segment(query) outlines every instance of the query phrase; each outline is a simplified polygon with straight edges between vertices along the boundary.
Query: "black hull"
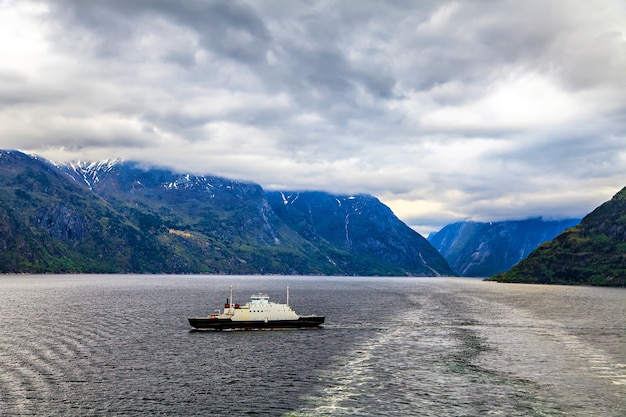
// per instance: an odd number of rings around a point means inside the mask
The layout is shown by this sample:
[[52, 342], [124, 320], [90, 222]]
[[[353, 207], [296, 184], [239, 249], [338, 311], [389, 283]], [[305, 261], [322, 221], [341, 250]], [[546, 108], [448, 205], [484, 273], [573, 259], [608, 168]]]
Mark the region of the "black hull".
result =
[[286, 329], [309, 328], [319, 327], [324, 323], [325, 317], [302, 317], [297, 320], [253, 321], [233, 321], [230, 319], [204, 318], [188, 318], [190, 325], [197, 330], [252, 330], [275, 329]]

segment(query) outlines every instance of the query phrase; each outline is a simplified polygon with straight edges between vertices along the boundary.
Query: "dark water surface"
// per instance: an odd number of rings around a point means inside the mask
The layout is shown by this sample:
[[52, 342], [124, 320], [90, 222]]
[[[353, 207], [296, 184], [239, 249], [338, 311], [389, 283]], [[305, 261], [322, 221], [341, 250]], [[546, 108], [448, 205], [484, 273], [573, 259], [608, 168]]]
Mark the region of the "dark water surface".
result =
[[[144, 415], [217, 416], [390, 416], [626, 416], [626, 289], [523, 285], [488, 283], [473, 279], [401, 278], [144, 276], [0, 276], [0, 415], [41, 416], [133, 416]], [[237, 332], [190, 332], [186, 316], [206, 314], [223, 305], [232, 283], [236, 302], [246, 302], [252, 293], [266, 291], [272, 300], [284, 302], [286, 285], [291, 287], [290, 305], [300, 314], [314, 313], [328, 317], [326, 327], [316, 330]]]

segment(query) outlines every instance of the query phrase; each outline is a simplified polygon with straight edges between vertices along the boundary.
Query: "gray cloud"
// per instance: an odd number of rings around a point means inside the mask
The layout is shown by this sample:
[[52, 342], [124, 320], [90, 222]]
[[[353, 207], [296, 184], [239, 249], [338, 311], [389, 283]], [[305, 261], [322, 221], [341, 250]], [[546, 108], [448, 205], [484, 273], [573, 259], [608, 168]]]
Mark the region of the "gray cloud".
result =
[[3, 2], [0, 9], [0, 148], [18, 148], [57, 160], [121, 157], [150, 160], [179, 169], [256, 181], [268, 188], [321, 189], [336, 192], [370, 192], [385, 201], [406, 221], [424, 233], [458, 219], [495, 220], [542, 215], [550, 217], [583, 215], [625, 185], [626, 155], [626, 6], [618, 0], [582, 1], [399, 1], [395, 2], [355, 1], [121, 1], [93, 2], [62, 0], [41, 2]]

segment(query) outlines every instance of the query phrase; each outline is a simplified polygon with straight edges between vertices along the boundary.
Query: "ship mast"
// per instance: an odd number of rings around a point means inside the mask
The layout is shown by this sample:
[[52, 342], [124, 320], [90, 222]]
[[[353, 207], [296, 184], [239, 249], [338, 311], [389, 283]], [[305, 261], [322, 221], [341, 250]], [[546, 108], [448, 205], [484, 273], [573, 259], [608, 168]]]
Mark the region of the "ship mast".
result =
[[229, 313], [232, 313], [232, 309], [234, 304], [233, 299], [233, 288], [231, 284], [230, 289], [230, 298]]
[[286, 305], [289, 306], [289, 286], [287, 286], [287, 290]]

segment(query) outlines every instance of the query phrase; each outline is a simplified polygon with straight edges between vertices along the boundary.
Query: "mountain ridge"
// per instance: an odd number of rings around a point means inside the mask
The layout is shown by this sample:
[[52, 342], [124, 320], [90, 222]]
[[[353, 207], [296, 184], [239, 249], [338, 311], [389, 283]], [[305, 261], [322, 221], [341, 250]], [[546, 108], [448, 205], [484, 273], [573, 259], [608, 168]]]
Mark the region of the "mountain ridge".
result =
[[[177, 173], [165, 168], [147, 168], [134, 161], [113, 160], [56, 165], [41, 158], [16, 151], [0, 151], [0, 244], [5, 249], [0, 259], [1, 272], [81, 272], [256, 274], [347, 275], [449, 275], [451, 271], [444, 259], [429, 245], [415, 256], [422, 256], [432, 268], [427, 270], [417, 264], [394, 264], [383, 251], [391, 246], [383, 234], [370, 241], [361, 241], [365, 236], [356, 234], [353, 247], [337, 244], [320, 235], [318, 239], [307, 239], [292, 228], [277, 214], [268, 199], [268, 194], [258, 184], [219, 177]], [[424, 239], [394, 216], [389, 208], [373, 197], [361, 200], [368, 213], [375, 213], [381, 221], [409, 231], [403, 239]], [[323, 199], [332, 200], [334, 196], [322, 192]], [[366, 247], [377, 249], [363, 256]]]
[[[268, 192], [268, 199], [277, 215], [301, 236], [310, 241], [317, 242], [327, 242], [331, 245], [358, 254], [359, 262], [366, 263], [371, 259], [381, 259], [391, 267], [395, 266], [417, 271], [422, 275], [439, 275], [443, 272], [447, 275], [455, 275], [437, 251], [421, 236], [398, 219], [390, 209], [373, 196], [361, 194], [351, 195], [332, 195], [316, 191], [292, 192]], [[351, 268], [359, 268], [356, 264]]]

